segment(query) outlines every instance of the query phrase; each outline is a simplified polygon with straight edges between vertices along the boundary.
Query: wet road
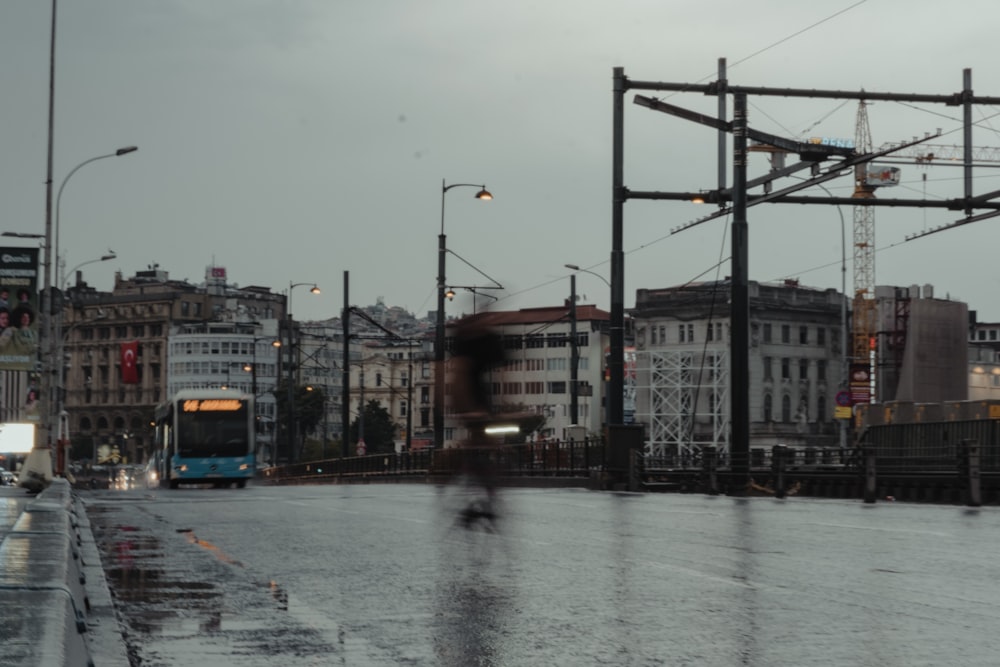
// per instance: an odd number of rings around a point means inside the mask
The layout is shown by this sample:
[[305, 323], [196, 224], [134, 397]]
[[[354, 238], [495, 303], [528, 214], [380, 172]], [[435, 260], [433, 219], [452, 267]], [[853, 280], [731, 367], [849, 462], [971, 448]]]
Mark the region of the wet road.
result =
[[706, 497], [699, 495], [626, 495], [570, 490], [506, 490], [495, 532], [458, 527], [454, 518], [465, 500], [455, 489], [442, 492], [428, 485], [367, 485], [82, 492], [136, 664], [146, 667], [193, 665], [572, 665], [849, 666], [996, 665], [995, 635], [1000, 623], [1000, 510], [894, 503], [870, 505], [844, 500]]

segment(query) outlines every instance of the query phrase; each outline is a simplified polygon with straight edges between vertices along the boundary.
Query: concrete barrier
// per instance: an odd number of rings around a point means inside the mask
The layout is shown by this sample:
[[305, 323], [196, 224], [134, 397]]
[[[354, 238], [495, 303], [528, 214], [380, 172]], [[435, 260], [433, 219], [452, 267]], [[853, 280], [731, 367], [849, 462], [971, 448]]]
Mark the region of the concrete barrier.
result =
[[5, 516], [0, 547], [0, 660], [1, 664], [37, 667], [113, 665], [128, 666], [127, 655], [85, 511], [65, 480], [59, 477], [30, 501], [8, 502], [5, 506], [13, 516]]

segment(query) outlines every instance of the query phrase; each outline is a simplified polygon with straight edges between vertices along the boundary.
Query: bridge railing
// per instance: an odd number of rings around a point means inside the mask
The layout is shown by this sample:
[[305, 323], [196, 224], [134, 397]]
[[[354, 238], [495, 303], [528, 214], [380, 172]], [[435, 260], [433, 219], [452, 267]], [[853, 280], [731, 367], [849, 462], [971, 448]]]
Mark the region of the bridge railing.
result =
[[550, 441], [483, 447], [459, 447], [436, 450], [424, 449], [408, 452], [394, 452], [321, 460], [276, 466], [262, 471], [262, 478], [269, 481], [301, 480], [344, 476], [419, 476], [436, 475], [447, 476], [459, 473], [486, 456], [497, 474], [524, 476], [588, 476], [592, 471], [603, 469], [605, 457], [604, 441], [600, 438], [593, 439]]

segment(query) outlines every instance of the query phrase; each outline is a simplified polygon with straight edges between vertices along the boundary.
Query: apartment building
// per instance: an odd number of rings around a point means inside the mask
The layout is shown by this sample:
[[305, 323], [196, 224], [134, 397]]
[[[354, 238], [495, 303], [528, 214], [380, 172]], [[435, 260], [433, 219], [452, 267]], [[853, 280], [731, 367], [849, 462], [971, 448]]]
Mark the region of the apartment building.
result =
[[[73, 443], [97, 449], [101, 445], [117, 446], [128, 461], [142, 461], [149, 451], [152, 435], [150, 425], [154, 407], [169, 395], [170, 335], [183, 331], [183, 326], [209, 322], [249, 322], [279, 319], [285, 315], [285, 296], [264, 287], [239, 288], [226, 282], [225, 268], [208, 266], [205, 282], [199, 285], [170, 279], [167, 272], [154, 265], [126, 279], [118, 272], [112, 292], [98, 292], [80, 279], [64, 293], [62, 327], [63, 373], [59, 376], [63, 418]], [[135, 345], [135, 378], [123, 378], [121, 359], [122, 344]], [[228, 363], [236, 358], [231, 349], [215, 360], [220, 364], [224, 356]], [[218, 380], [222, 374], [218, 372], [208, 378]]]
[[[561, 439], [601, 433], [604, 422], [604, 382], [605, 354], [609, 343], [608, 328], [610, 314], [592, 305], [577, 305], [575, 325], [569, 306], [530, 308], [513, 311], [494, 311], [482, 316], [485, 323], [501, 335], [506, 353], [505, 364], [490, 377], [493, 404], [502, 409], [531, 411], [545, 417], [543, 427], [532, 437], [544, 439]], [[444, 447], [456, 446], [467, 435], [446, 403]], [[576, 390], [577, 415], [572, 416], [572, 364], [574, 345], [578, 356]], [[452, 394], [449, 382], [446, 386], [446, 402]], [[576, 340], [570, 334], [575, 326]]]

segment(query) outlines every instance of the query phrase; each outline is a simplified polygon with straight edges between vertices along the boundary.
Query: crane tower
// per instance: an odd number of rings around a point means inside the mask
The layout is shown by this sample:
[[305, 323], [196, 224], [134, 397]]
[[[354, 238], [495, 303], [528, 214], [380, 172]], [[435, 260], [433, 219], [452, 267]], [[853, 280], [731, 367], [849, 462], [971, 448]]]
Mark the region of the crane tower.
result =
[[[876, 307], [874, 291], [875, 286], [874, 207], [857, 204], [854, 208], [853, 227], [853, 278], [854, 290], [852, 335], [853, 339], [852, 356], [853, 364], [868, 365], [871, 374], [875, 366], [873, 341], [876, 334]], [[860, 155], [873, 151], [866, 101], [860, 100], [856, 122], [855, 148]], [[870, 184], [866, 176], [867, 165], [857, 165], [855, 169], [855, 189], [852, 197], [856, 199], [870, 199], [875, 197], [875, 186]]]

